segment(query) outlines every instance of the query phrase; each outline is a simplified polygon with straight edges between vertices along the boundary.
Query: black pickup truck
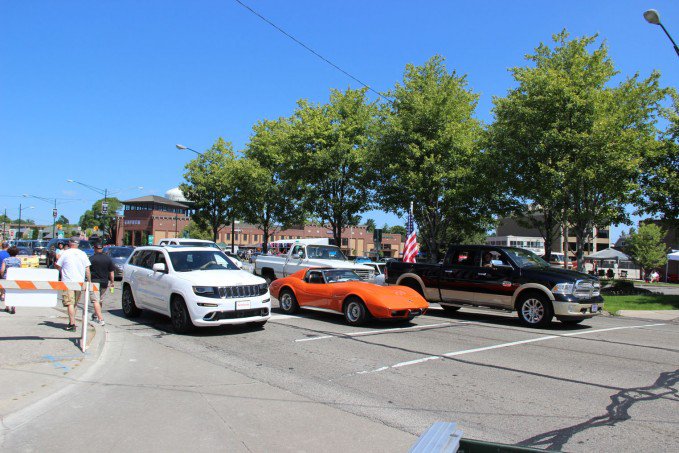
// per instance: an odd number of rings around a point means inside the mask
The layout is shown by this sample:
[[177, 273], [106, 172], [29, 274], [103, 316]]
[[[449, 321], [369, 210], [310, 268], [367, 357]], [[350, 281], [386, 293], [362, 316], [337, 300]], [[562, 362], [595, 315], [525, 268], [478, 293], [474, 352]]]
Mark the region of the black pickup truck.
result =
[[428, 301], [438, 303], [447, 311], [456, 311], [464, 305], [479, 306], [518, 311], [518, 318], [526, 325], [533, 327], [543, 327], [550, 324], [554, 316], [563, 323], [575, 324], [601, 313], [603, 308], [603, 299], [600, 294], [600, 285], [597, 278], [576, 271], [554, 268], [532, 252], [519, 248], [476, 245], [455, 245], [448, 250], [442, 264], [407, 263], [396, 261], [387, 262], [385, 283], [408, 286], [420, 292]]

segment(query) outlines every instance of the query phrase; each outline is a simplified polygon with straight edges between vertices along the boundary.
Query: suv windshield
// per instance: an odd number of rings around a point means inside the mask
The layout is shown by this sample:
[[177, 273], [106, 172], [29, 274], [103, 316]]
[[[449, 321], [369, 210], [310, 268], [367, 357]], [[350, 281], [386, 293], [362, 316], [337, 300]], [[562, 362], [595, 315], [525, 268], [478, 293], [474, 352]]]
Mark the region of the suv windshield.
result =
[[233, 270], [240, 270], [222, 251], [209, 249], [197, 251], [174, 251], [169, 254], [173, 268], [178, 272], [187, 272], [203, 270], [220, 270], [224, 269]]
[[334, 246], [313, 245], [309, 245], [307, 248], [308, 259], [318, 259], [341, 260], [345, 262], [346, 258], [338, 247]]
[[505, 252], [518, 266], [522, 268], [533, 267], [549, 267], [548, 263], [534, 253], [524, 249], [518, 248], [502, 248]]
[[108, 253], [111, 258], [125, 258], [129, 257], [132, 252], [133, 248], [128, 248], [124, 247], [126, 248], [113, 248], [109, 249]]

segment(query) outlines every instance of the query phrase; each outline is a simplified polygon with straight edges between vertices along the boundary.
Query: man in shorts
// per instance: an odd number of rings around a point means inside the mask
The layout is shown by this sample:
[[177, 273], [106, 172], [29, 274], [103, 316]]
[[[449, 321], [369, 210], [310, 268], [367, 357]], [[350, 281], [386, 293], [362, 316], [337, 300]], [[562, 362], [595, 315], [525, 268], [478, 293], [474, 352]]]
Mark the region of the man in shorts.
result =
[[[91, 281], [90, 268], [90, 261], [86, 254], [78, 248], [79, 242], [79, 237], [72, 237], [69, 241], [69, 248], [63, 251], [54, 267], [61, 272], [61, 280], [65, 282], [80, 282]], [[69, 323], [65, 330], [72, 331], [76, 331], [75, 318], [75, 308], [81, 296], [81, 291], [68, 290], [64, 291], [62, 304], [68, 309]]]
[[92, 316], [93, 320], [98, 321], [101, 326], [105, 325], [101, 311], [105, 295], [108, 287], [113, 288], [114, 282], [114, 273], [115, 267], [111, 258], [107, 255], [103, 254], [103, 246], [101, 242], [97, 242], [94, 247], [94, 254], [90, 259], [90, 269], [92, 282], [99, 284], [99, 291], [90, 291], [91, 300], [94, 307], [94, 312]]

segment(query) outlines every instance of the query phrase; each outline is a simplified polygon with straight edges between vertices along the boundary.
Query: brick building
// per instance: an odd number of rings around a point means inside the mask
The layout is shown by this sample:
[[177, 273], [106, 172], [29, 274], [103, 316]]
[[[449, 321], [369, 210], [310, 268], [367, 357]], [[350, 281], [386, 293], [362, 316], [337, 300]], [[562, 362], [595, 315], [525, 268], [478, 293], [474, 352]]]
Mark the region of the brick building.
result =
[[117, 218], [117, 226], [118, 230], [116, 245], [124, 244], [137, 246], [157, 243], [160, 239], [177, 237], [181, 235], [182, 230], [187, 227], [190, 220], [190, 209], [188, 205], [159, 196], [151, 195], [123, 201], [123, 216]]

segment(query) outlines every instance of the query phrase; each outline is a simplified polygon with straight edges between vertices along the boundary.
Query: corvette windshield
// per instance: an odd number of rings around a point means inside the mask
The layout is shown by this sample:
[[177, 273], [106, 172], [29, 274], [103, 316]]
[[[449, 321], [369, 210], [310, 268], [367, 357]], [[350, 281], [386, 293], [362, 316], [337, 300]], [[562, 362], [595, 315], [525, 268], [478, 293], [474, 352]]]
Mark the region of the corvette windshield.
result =
[[173, 268], [178, 272], [187, 272], [205, 270], [220, 270], [224, 269], [231, 270], [240, 270], [223, 252], [217, 250], [207, 249], [198, 251], [177, 251], [170, 253], [170, 258]]
[[328, 283], [334, 283], [352, 281], [360, 281], [360, 277], [352, 270], [328, 270], [324, 271], [325, 281]]
[[518, 266], [522, 268], [533, 267], [549, 267], [548, 263], [534, 253], [524, 249], [518, 248], [505, 248], [504, 250], [512, 259]]
[[346, 261], [346, 258], [338, 247], [334, 246], [314, 245], [309, 245], [307, 248], [308, 259], [315, 259], [338, 260]]

